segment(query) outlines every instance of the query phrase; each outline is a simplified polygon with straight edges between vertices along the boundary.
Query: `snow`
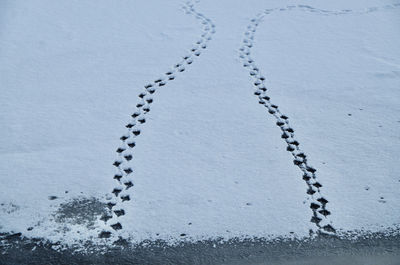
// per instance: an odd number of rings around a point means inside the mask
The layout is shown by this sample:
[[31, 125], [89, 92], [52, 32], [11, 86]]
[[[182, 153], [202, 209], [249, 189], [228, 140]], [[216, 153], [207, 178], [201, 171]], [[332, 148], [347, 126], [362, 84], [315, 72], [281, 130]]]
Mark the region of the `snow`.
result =
[[[307, 195], [307, 185], [296, 165], [273, 115], [258, 102], [249, 70], [244, 67], [239, 51], [251, 20], [268, 9], [274, 10], [263, 16], [254, 34], [251, 57], [266, 80], [267, 94], [282, 113], [288, 116], [296, 139], [311, 165], [317, 169], [316, 178], [323, 186], [319, 193], [328, 200], [327, 208], [331, 213], [323, 223], [332, 225], [338, 231], [356, 230], [377, 231], [400, 224], [400, 183], [397, 150], [399, 146], [399, 106], [400, 64], [399, 5], [391, 1], [338, 1], [332, 2], [306, 1], [290, 1], [290, 11], [279, 1], [203, 1], [187, 5], [180, 1], [147, 2], [143, 1], [71, 1], [55, 4], [52, 0], [32, 1], [3, 1], [0, 5], [0, 79], [2, 90], [0, 101], [0, 179], [2, 184], [0, 198], [0, 232], [19, 232], [28, 237], [40, 237], [69, 244], [87, 240], [97, 241], [101, 230], [136, 241], [161, 239], [172, 242], [213, 238], [298, 236], [302, 237], [319, 228], [310, 220], [313, 213], [309, 206], [317, 197]], [[116, 203], [112, 210], [124, 210], [125, 215], [114, 214], [105, 224], [98, 215], [94, 226], [57, 222], [57, 212], [61, 205], [80, 197]], [[150, 106], [148, 114], [142, 107], [138, 117], [132, 118], [138, 102]], [[157, 92], [151, 94], [143, 87], [151, 83]], [[123, 176], [120, 183], [112, 177], [120, 171]], [[109, 225], [120, 223], [123, 229], [115, 231]], [[122, 190], [117, 197], [111, 193], [115, 188]], [[125, 145], [119, 138], [125, 134], [128, 138]], [[133, 170], [130, 174], [122, 173], [127, 167]], [[134, 136], [131, 132], [138, 129], [141, 135]], [[125, 189], [130, 180], [135, 186]], [[141, 99], [137, 97], [143, 91], [147, 94]], [[120, 155], [116, 151], [119, 147], [125, 149]], [[126, 147], [135, 141], [135, 148]], [[124, 155], [133, 155], [128, 162]], [[116, 170], [115, 161], [122, 163]], [[128, 195], [129, 201], [121, 200]]]
[[[268, 74], [271, 98], [289, 114], [296, 130], [299, 141], [310, 158], [317, 166], [319, 179], [324, 185], [323, 190], [329, 200], [332, 213], [332, 220], [336, 228], [349, 229], [388, 227], [399, 222], [400, 179], [397, 173], [398, 158], [395, 154], [399, 144], [398, 130], [400, 125], [398, 115], [400, 110], [398, 102], [399, 90], [399, 52], [400, 39], [396, 37], [397, 10], [389, 6], [370, 12], [348, 12], [342, 15], [331, 15], [318, 18], [319, 24], [315, 23], [316, 15], [302, 16], [303, 11], [297, 10], [272, 14], [265, 18], [259, 31], [254, 56], [262, 69]], [[284, 36], [302, 36], [290, 39]], [[278, 24], [282, 29], [277, 30]], [[312, 26], [313, 31], [307, 30]]]

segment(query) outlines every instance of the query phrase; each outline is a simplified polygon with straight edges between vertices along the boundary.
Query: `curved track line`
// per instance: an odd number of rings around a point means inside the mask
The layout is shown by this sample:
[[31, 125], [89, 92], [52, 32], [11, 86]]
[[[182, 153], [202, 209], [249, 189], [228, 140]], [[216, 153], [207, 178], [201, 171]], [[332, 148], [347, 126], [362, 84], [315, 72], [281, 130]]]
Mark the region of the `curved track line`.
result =
[[243, 66], [249, 70], [249, 74], [253, 78], [255, 89], [254, 93], [258, 98], [260, 104], [267, 108], [268, 112], [275, 117], [277, 126], [281, 129], [282, 133], [281, 137], [287, 142], [287, 151], [291, 153], [294, 159], [293, 162], [303, 173], [303, 179], [308, 187], [307, 192], [310, 202], [310, 208], [312, 212], [312, 216], [310, 221], [316, 225], [319, 232], [330, 233], [335, 233], [336, 231], [329, 219], [331, 213], [327, 208], [328, 200], [322, 195], [321, 190], [322, 184], [317, 180], [316, 169], [310, 165], [304, 152], [300, 149], [299, 144], [295, 137], [293, 128], [289, 124], [288, 116], [282, 114], [278, 106], [272, 103], [270, 97], [266, 94], [267, 89], [264, 83], [266, 78], [261, 75], [259, 68], [255, 64], [250, 55], [250, 51], [253, 46], [254, 35], [257, 27], [262, 20], [264, 16], [277, 11], [282, 11], [297, 10], [326, 15], [363, 14], [386, 9], [393, 9], [400, 6], [400, 4], [395, 4], [382, 7], [372, 7], [362, 11], [343, 10], [337, 11], [331, 11], [314, 8], [306, 5], [288, 6], [284, 8], [267, 9], [262, 13], [253, 18], [244, 35], [243, 45], [239, 50], [239, 55], [243, 63]]
[[184, 71], [188, 65], [192, 64], [195, 58], [199, 56], [203, 50], [207, 48], [207, 43], [212, 39], [211, 37], [215, 32], [215, 26], [210, 19], [195, 10], [193, 5], [189, 0], [183, 7], [187, 14], [193, 15], [196, 19], [200, 21], [203, 26], [203, 31], [200, 38], [185, 56], [168, 71], [159, 78], [144, 86], [143, 91], [138, 95], [139, 99], [135, 111], [131, 114], [131, 119], [126, 126], [127, 132], [119, 138], [123, 141], [116, 151], [118, 155], [113, 164], [116, 168], [116, 172], [113, 177], [117, 183], [107, 198], [107, 205], [110, 210], [110, 214], [103, 215], [100, 219], [109, 225], [109, 229], [105, 229], [99, 233], [99, 238], [110, 238], [113, 231], [121, 230], [123, 226], [118, 218], [126, 214], [123, 206], [124, 202], [131, 200], [130, 190], [134, 185], [134, 170], [129, 163], [134, 157], [134, 148], [136, 145], [136, 139], [141, 133], [141, 128], [146, 122], [146, 118], [150, 110], [150, 106], [153, 102], [153, 96], [157, 89], [165, 85], [169, 82], [175, 79], [178, 74]]

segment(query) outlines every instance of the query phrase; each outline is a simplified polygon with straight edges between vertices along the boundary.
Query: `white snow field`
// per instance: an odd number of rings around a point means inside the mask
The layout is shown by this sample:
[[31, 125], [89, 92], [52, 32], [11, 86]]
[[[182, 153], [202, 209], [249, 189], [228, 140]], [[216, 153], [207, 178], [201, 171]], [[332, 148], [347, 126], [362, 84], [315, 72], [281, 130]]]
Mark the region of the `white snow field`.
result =
[[[344, 234], [349, 231], [374, 232], [396, 229], [400, 223], [400, 162], [398, 152], [400, 145], [400, 2], [386, 0], [320, 1], [218, 1], [204, 0], [192, 3], [177, 1], [94, 1], [6, 0], [0, 2], [0, 184], [0, 232], [70, 244], [87, 242], [109, 242], [120, 237], [136, 242], [161, 239], [171, 243], [207, 239], [298, 237], [305, 237], [317, 232]], [[103, 202], [112, 210], [104, 211]]]

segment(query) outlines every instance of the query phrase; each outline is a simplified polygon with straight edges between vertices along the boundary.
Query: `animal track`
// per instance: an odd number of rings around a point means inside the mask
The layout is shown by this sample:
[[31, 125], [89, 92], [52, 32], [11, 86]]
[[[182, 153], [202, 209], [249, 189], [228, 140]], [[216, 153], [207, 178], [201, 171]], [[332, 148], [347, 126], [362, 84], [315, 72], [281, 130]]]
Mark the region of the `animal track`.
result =
[[[248, 25], [247, 30], [244, 35], [243, 44], [239, 51], [239, 56], [243, 62], [243, 67], [247, 68], [250, 76], [254, 79], [253, 84], [255, 87], [254, 95], [258, 96], [258, 103], [267, 108], [268, 113], [274, 116], [276, 120], [276, 124], [282, 131], [281, 137], [287, 144], [287, 151], [291, 153], [293, 157], [293, 162], [303, 173], [303, 179], [309, 188], [307, 192], [311, 197], [310, 209], [312, 210], [312, 215], [311, 222], [315, 223], [319, 229], [322, 229], [329, 232], [333, 232], [334, 228], [329, 224], [321, 224], [322, 219], [329, 215], [331, 213], [326, 210], [326, 203], [328, 202], [325, 198], [322, 204], [317, 200], [322, 196], [319, 189], [321, 185], [313, 186], [316, 182], [315, 170], [312, 172], [307, 171], [307, 168], [311, 168], [308, 163], [306, 156], [299, 148], [299, 143], [295, 140], [293, 128], [290, 127], [287, 116], [281, 113], [278, 106], [271, 103], [271, 99], [266, 93], [267, 89], [264, 83], [265, 81], [265, 77], [261, 76], [259, 68], [255, 65], [254, 61], [250, 56], [250, 50], [253, 46], [254, 34], [259, 23], [261, 22], [263, 15], [260, 15], [253, 19], [252, 18], [250, 25]], [[314, 198], [314, 193], [318, 193], [318, 198]], [[268, 14], [267, 10], [264, 14]]]
[[287, 116], [282, 114], [278, 106], [271, 103], [271, 99], [266, 93], [267, 89], [264, 83], [266, 78], [261, 75], [259, 68], [255, 65], [254, 61], [250, 56], [252, 48], [254, 44], [254, 36], [257, 27], [262, 20], [264, 16], [276, 11], [279, 12], [293, 10], [305, 11], [327, 16], [332, 15], [357, 14], [363, 14], [384, 9], [393, 9], [399, 7], [400, 4], [387, 5], [381, 8], [372, 7], [362, 11], [340, 10], [342, 11], [332, 11], [317, 9], [307, 5], [289, 6], [282, 8], [268, 9], [261, 13], [256, 18], [252, 19], [250, 24], [244, 34], [243, 44], [239, 49], [239, 56], [242, 61], [244, 67], [248, 69], [250, 77], [252, 77], [255, 88], [254, 94], [257, 96], [260, 104], [267, 108], [268, 113], [274, 116], [276, 120], [276, 125], [281, 129], [282, 133], [281, 138], [286, 142], [287, 146], [286, 150], [292, 154], [293, 158], [293, 162], [303, 173], [303, 179], [308, 186], [307, 193], [310, 197], [310, 208], [312, 212], [311, 222], [316, 224], [320, 232], [336, 233], [328, 218], [331, 213], [327, 208], [328, 201], [321, 193], [322, 184], [316, 180], [316, 169], [310, 165], [305, 154], [299, 149], [299, 142], [295, 139], [294, 130], [290, 125]]
[[193, 5], [189, 0], [183, 7], [186, 13], [195, 16], [196, 19], [200, 21], [203, 26], [203, 32], [200, 39], [196, 41], [196, 43], [183, 58], [180, 62], [176, 63], [172, 68], [160, 77], [150, 83], [145, 85], [143, 91], [138, 94], [139, 101], [136, 105], [136, 109], [131, 115], [131, 120], [125, 126], [128, 131], [120, 137], [121, 145], [117, 148], [116, 153], [118, 154], [117, 158], [112, 164], [117, 168], [113, 178], [117, 181], [117, 184], [111, 192], [112, 196], [107, 197], [108, 202], [106, 204], [108, 208], [112, 210], [112, 216], [108, 215], [102, 216], [100, 219], [109, 225], [111, 229], [101, 231], [98, 236], [101, 238], [110, 238], [113, 231], [121, 230], [123, 227], [119, 218], [125, 215], [126, 211], [123, 207], [123, 202], [132, 200], [130, 195], [126, 194], [128, 189], [134, 186], [133, 180], [131, 178], [135, 170], [129, 165], [134, 158], [133, 149], [136, 145], [136, 139], [142, 132], [141, 126], [147, 122], [145, 117], [150, 111], [150, 106], [154, 100], [153, 94], [161, 87], [165, 86], [169, 82], [176, 79], [177, 74], [185, 71], [187, 65], [191, 65], [194, 61], [194, 58], [200, 56], [202, 51], [207, 48], [207, 43], [213, 38], [211, 37], [215, 32], [215, 26], [210, 19], [195, 10]]

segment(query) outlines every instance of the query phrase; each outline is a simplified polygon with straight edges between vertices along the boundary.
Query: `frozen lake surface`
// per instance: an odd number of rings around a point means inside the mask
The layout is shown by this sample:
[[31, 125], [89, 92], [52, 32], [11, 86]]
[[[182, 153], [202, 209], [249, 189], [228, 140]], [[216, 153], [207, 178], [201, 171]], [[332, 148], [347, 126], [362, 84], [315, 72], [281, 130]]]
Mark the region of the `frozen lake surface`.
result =
[[[400, 165], [398, 155], [400, 144], [400, 3], [390, 0], [362, 0], [329, 2], [292, 0], [283, 5], [281, 1], [154, 1], [69, 1], [61, 3], [49, 0], [7, 1], [0, 2], [0, 125], [0, 237], [1, 257], [12, 263], [18, 258], [25, 259], [31, 254], [40, 259], [52, 256], [61, 263], [70, 258], [82, 263], [87, 258], [102, 262], [98, 251], [84, 254], [93, 246], [101, 246], [110, 251], [109, 260], [116, 259], [150, 262], [160, 258], [177, 262], [181, 259], [200, 264], [266, 263], [271, 261], [288, 263], [290, 259], [309, 264], [320, 262], [320, 256], [330, 256], [326, 261], [339, 265], [344, 256], [357, 262], [370, 262], [376, 257], [375, 263], [394, 264], [399, 254], [400, 196]], [[160, 256], [154, 258], [150, 248], [139, 247], [146, 243], [153, 244]], [[125, 250], [111, 250], [116, 242], [124, 242]], [[70, 257], [73, 250], [80, 250], [78, 256]]]
[[311, 265], [325, 264], [330, 265], [348, 264], [359, 265], [373, 265], [377, 264], [394, 265], [400, 264], [400, 236], [387, 236], [377, 233], [365, 238], [346, 240], [328, 236], [317, 237], [312, 240], [292, 240], [276, 239], [270, 242], [260, 239], [240, 241], [233, 239], [227, 242], [215, 241], [207, 241], [192, 243], [181, 243], [176, 246], [169, 246], [162, 242], [148, 242], [134, 248], [116, 246], [107, 250], [84, 253], [74, 253], [74, 249], [65, 249], [61, 251], [54, 250], [51, 245], [39, 245], [28, 240], [12, 239], [8, 240], [9, 248], [4, 256], [1, 264], [26, 264], [30, 262], [36, 264], [175, 264], [237, 264], [278, 265], [282, 264]]

